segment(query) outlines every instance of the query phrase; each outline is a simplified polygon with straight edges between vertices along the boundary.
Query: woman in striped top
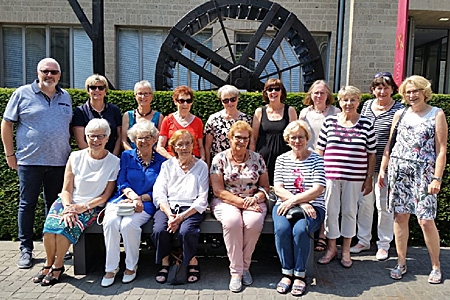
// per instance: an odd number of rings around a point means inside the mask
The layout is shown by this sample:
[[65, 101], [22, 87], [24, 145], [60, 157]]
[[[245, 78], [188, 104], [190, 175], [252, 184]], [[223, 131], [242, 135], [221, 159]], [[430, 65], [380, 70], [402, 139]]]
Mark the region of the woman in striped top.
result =
[[[281, 263], [283, 277], [277, 286], [277, 291], [282, 294], [287, 293], [293, 281], [291, 294], [298, 297], [304, 293], [306, 286], [305, 278], [307, 261], [310, 254], [310, 235], [320, 228], [325, 216], [325, 206], [323, 192], [326, 185], [323, 158], [318, 154], [307, 149], [308, 141], [311, 137], [311, 132], [307, 123], [301, 120], [297, 120], [290, 123], [284, 131], [283, 136], [292, 150], [279, 156], [275, 162], [274, 188], [279, 199], [272, 212], [274, 227], [276, 247]], [[293, 206], [301, 206], [307, 216], [298, 220], [288, 220], [285, 215]]]
[[[388, 141], [392, 122], [395, 112], [404, 107], [403, 105], [392, 98], [392, 95], [396, 94], [398, 88], [391, 74], [387, 72], [376, 73], [370, 89], [376, 98], [365, 102], [360, 114], [366, 117], [373, 121], [377, 143], [377, 147], [376, 160], [373, 187], [373, 191], [365, 196], [360, 196], [358, 203], [357, 233], [358, 243], [350, 249], [350, 253], [357, 253], [370, 249], [374, 203], [376, 203], [378, 214], [378, 222], [377, 227], [378, 235], [376, 259], [382, 261], [387, 259], [391, 241], [393, 240], [393, 225], [394, 219], [393, 214], [387, 210], [387, 187], [379, 188], [377, 180], [384, 149]], [[387, 185], [386, 179], [384, 184]]]
[[[371, 192], [375, 163], [376, 139], [373, 124], [369, 119], [358, 114], [357, 109], [361, 99], [361, 91], [354, 86], [345, 86], [337, 93], [342, 112], [335, 116], [327, 117], [322, 127], [316, 149], [318, 153], [324, 156], [324, 161], [327, 184], [325, 195], [326, 210], [325, 225], [325, 233], [328, 239], [328, 249], [324, 256], [318, 260], [318, 264], [327, 264], [337, 256], [336, 239], [343, 235], [341, 265], [346, 268], [350, 268], [352, 264], [350, 253], [350, 245], [352, 237], [356, 234], [356, 225], [357, 203], [361, 192], [365, 195]], [[342, 216], [341, 225], [339, 229], [339, 212]]]

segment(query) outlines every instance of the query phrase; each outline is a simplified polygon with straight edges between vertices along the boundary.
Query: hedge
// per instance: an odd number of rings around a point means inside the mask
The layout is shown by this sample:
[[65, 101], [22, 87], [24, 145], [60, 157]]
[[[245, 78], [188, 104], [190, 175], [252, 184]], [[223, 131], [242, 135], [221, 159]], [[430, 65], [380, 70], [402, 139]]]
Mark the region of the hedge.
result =
[[[7, 166], [4, 151], [0, 151], [0, 205], [1, 209], [0, 216], [0, 239], [17, 239], [18, 178], [16, 172]], [[450, 169], [450, 157], [447, 151], [447, 161], [446, 170], [443, 177], [442, 189], [438, 197], [438, 210], [436, 222], [440, 235], [442, 245], [450, 246], [450, 202], [450, 185], [448, 176]], [[195, 99], [192, 109], [192, 113], [201, 118], [205, 123], [210, 114], [219, 111], [222, 107], [215, 92], [195, 92]], [[107, 97], [108, 101], [119, 106], [122, 112], [135, 108], [136, 104], [132, 91], [109, 91]], [[260, 93], [245, 92], [241, 94], [238, 109], [246, 114], [253, 115], [256, 108], [264, 104]], [[171, 98], [172, 92], [155, 92], [152, 107], [165, 115], [176, 110], [176, 108]], [[450, 95], [434, 95], [430, 103], [443, 109], [447, 117], [447, 122], [450, 123]], [[411, 244], [420, 245], [424, 244], [422, 233], [417, 222], [410, 221], [410, 238]], [[285, 103], [295, 107], [298, 113], [304, 107], [302, 103], [305, 93], [288, 93]], [[42, 198], [40, 199], [37, 210], [34, 231], [36, 237], [40, 237], [44, 220], [44, 211]], [[88, 95], [84, 90], [68, 89], [73, 101], [73, 107], [80, 105], [88, 99]], [[0, 88], [0, 111], [3, 112], [13, 89]], [[370, 94], [363, 94], [362, 101], [372, 98]], [[76, 150], [76, 144], [72, 138], [72, 146]]]

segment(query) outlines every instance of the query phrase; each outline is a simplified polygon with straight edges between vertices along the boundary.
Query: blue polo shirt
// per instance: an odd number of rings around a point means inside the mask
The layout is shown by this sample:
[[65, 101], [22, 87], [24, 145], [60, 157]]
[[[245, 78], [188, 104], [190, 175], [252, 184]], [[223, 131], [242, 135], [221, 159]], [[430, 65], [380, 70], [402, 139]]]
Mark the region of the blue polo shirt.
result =
[[15, 90], [10, 99], [6, 107], [3, 117], [6, 120], [15, 123], [17, 127], [16, 136], [16, 157], [19, 165], [63, 166], [65, 166], [69, 155], [71, 151], [70, 143], [70, 133], [69, 128], [72, 117], [72, 105], [70, 95], [63, 89], [57, 86], [55, 95], [51, 99], [39, 89], [37, 80], [31, 84], [22, 86]]

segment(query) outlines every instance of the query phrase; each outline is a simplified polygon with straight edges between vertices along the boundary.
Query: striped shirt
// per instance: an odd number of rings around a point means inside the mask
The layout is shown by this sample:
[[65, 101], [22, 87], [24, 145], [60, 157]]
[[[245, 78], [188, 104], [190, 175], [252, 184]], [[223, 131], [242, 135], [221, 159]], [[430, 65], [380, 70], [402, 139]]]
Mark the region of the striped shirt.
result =
[[[297, 194], [305, 191], [313, 187], [313, 185], [317, 185], [326, 186], [324, 163], [323, 158], [315, 152], [311, 152], [311, 155], [306, 160], [302, 161], [294, 160], [292, 156], [292, 150], [277, 157], [275, 165], [274, 178], [274, 183], [282, 183], [285, 189], [293, 194]], [[324, 192], [319, 197], [309, 202], [312, 206], [325, 209]]]
[[338, 123], [338, 115], [332, 116], [326, 118], [320, 132], [319, 139], [316, 149], [324, 151], [324, 159], [326, 178], [330, 180], [364, 181], [367, 174], [368, 162], [367, 153], [376, 153], [376, 139], [373, 124], [368, 118], [361, 116], [355, 125], [350, 127], [344, 127]]
[[373, 99], [365, 102], [361, 111], [361, 115], [366, 117], [373, 121], [374, 125], [375, 133], [377, 141], [376, 154], [376, 161], [375, 172], [379, 172], [380, 167], [384, 149], [388, 141], [390, 133], [393, 118], [396, 111], [405, 107], [400, 103], [396, 101], [392, 107], [387, 111], [377, 116], [376, 117], [371, 108], [373, 102], [377, 99]]

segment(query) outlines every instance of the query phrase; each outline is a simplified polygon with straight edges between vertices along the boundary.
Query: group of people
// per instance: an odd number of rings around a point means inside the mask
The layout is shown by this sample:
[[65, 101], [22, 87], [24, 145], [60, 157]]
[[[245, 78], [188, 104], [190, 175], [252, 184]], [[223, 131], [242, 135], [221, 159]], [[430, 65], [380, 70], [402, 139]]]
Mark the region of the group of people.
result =
[[[44, 227], [45, 264], [32, 281], [44, 286], [58, 283], [64, 270], [64, 255], [71, 245], [76, 243], [85, 228], [95, 221], [104, 206], [103, 228], [106, 250], [105, 274], [101, 282], [103, 288], [112, 285], [119, 270], [121, 236], [126, 254], [122, 283], [128, 283], [136, 279], [142, 226], [153, 216], [154, 224], [151, 239], [156, 249], [155, 263], [160, 265], [155, 280], [160, 283], [167, 282], [175, 245], [181, 249], [182, 264], [187, 270], [186, 282], [193, 283], [200, 279], [200, 268], [196, 255], [201, 223], [208, 205], [208, 190], [214, 191], [209, 206], [216, 219], [222, 224], [224, 240], [230, 262], [230, 291], [237, 292], [254, 281], [250, 272], [251, 258], [268, 212], [267, 200], [273, 191], [278, 198], [272, 212], [276, 246], [282, 269], [282, 277], [276, 288], [279, 293], [301, 296], [306, 290], [306, 265], [313, 233], [319, 231], [318, 247], [327, 252], [317, 262], [325, 265], [338, 256], [336, 240], [343, 236], [340, 264], [347, 269], [352, 266], [351, 255], [370, 248], [373, 209], [375, 203], [378, 210], [378, 260], [388, 259], [389, 246], [395, 232], [398, 264], [391, 272], [391, 278], [400, 279], [406, 271], [406, 252], [409, 214], [417, 214], [433, 264], [429, 283], [441, 282], [439, 259], [439, 237], [434, 221], [436, 214], [436, 199], [445, 165], [448, 128], [443, 111], [426, 103], [431, 97], [430, 83], [419, 75], [407, 78], [399, 89], [407, 108], [392, 99], [398, 88], [389, 72], [375, 75], [371, 88], [375, 98], [365, 102], [360, 115], [361, 91], [352, 86], [345, 86], [338, 93], [340, 109], [332, 105], [335, 98], [324, 80], [314, 82], [303, 101], [306, 106], [298, 117], [294, 108], [284, 103], [287, 95], [285, 87], [279, 79], [268, 79], [261, 94], [266, 104], [251, 117], [238, 110], [239, 89], [227, 84], [217, 91], [224, 108], [209, 117], [204, 127], [202, 120], [190, 112], [195, 94], [188, 86], [179, 86], [172, 92], [177, 111], [164, 117], [152, 108], [153, 91], [149, 81], [139, 81], [133, 88], [138, 107], [121, 115], [119, 107], [105, 101], [108, 85], [106, 78], [96, 74], [85, 80], [89, 99], [72, 113], [71, 96], [57, 85], [61, 74], [60, 66], [54, 59], [46, 58], [38, 63], [38, 80], [15, 91], [7, 105], [2, 122], [1, 131], [8, 166], [18, 170], [20, 186], [19, 219], [20, 258], [18, 268], [30, 268], [32, 264], [34, 210], [42, 183], [47, 216]], [[80, 151], [70, 153], [70, 123]], [[17, 122], [16, 147], [14, 152], [13, 126]], [[351, 248], [351, 241], [358, 231], [358, 243]], [[301, 210], [301, 217], [290, 215], [296, 208]]]

